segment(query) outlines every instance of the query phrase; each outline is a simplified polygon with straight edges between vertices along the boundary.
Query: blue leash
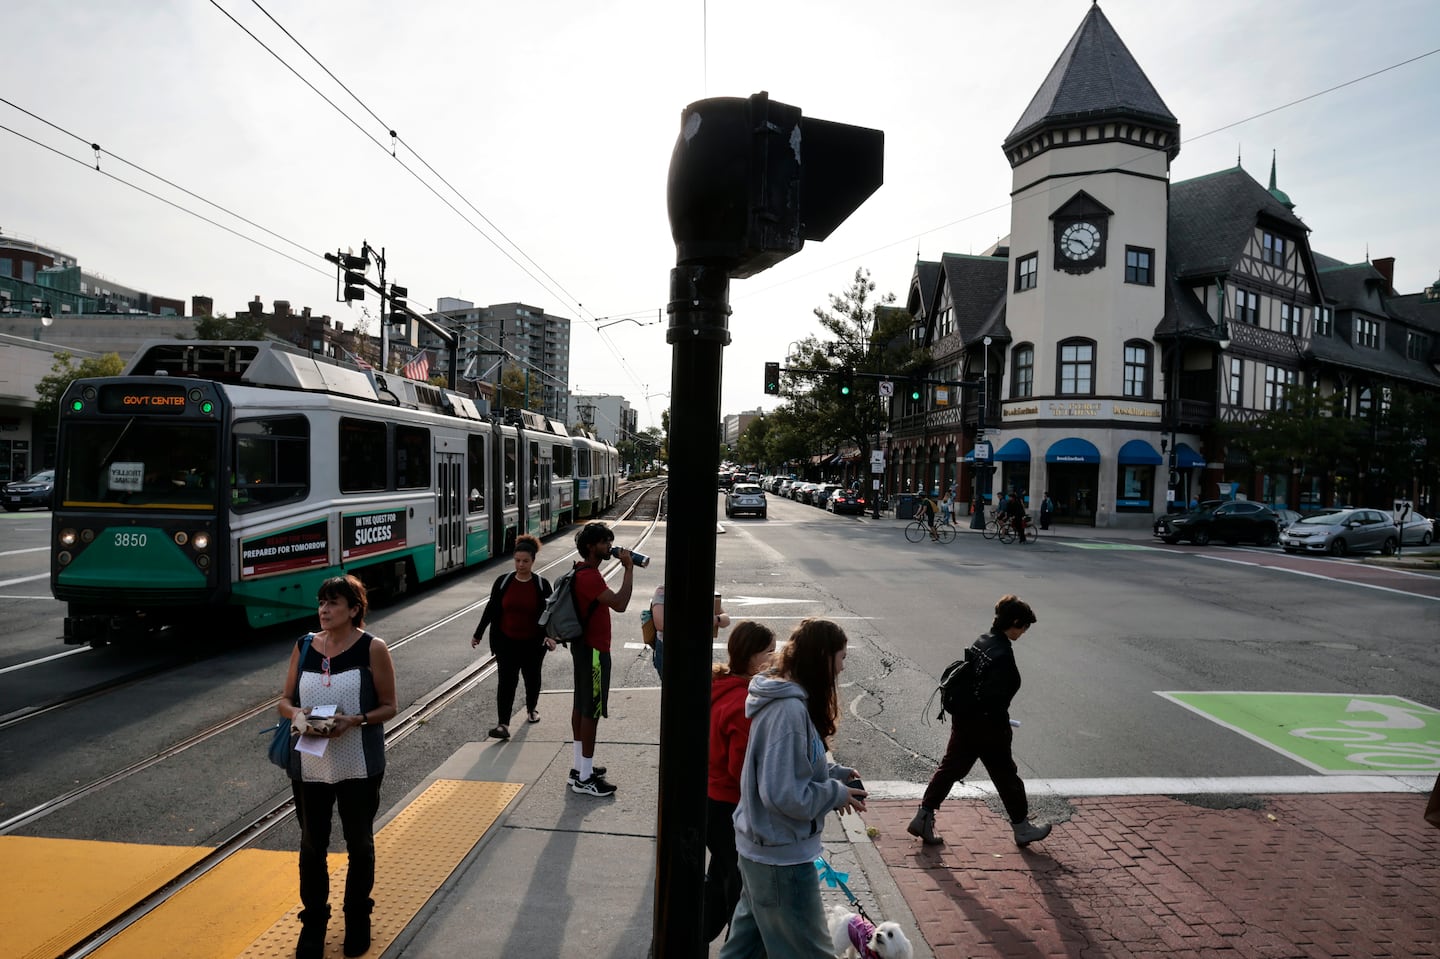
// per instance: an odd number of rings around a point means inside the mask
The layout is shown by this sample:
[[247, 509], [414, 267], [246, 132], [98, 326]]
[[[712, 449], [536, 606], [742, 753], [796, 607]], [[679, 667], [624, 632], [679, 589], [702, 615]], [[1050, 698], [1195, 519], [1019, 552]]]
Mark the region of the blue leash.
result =
[[823, 857], [817, 857], [814, 864], [819, 874], [819, 880], [834, 888], [838, 887], [845, 895], [857, 913], [867, 921], [873, 923], [861, 904], [846, 884], [848, 873], [837, 872]]

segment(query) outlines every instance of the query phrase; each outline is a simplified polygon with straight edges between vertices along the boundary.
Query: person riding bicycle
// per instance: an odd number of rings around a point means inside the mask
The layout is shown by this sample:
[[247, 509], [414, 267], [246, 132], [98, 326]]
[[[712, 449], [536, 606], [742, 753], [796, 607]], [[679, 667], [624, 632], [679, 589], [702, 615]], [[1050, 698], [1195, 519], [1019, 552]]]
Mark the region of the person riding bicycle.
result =
[[1020, 495], [1013, 491], [1005, 504], [1004, 511], [1020, 544], [1026, 544], [1025, 527], [1026, 519], [1025, 508]]
[[937, 500], [940, 491], [936, 488], [927, 495], [923, 495], [917, 507], [917, 518], [923, 520], [927, 525], [932, 540], [938, 540], [939, 536], [936, 527], [936, 517], [938, 509]]

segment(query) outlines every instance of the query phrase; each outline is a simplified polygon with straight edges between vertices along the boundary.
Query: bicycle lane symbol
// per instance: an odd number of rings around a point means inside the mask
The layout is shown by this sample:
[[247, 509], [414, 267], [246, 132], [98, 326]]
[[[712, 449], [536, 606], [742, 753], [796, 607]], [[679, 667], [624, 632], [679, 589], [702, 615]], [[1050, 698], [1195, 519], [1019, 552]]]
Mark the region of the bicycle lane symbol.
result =
[[1318, 772], [1412, 774], [1440, 771], [1440, 710], [1396, 696], [1313, 693], [1231, 692], [1160, 692], [1162, 696], [1217, 723], [1284, 754]]

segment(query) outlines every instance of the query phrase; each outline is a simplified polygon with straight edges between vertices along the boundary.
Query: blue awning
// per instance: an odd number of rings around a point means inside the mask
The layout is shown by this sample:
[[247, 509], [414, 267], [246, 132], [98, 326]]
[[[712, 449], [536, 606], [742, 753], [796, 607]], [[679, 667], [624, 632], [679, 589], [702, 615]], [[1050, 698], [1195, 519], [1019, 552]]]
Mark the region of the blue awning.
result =
[[1031, 457], [1030, 448], [1025, 441], [1017, 437], [1010, 440], [992, 455], [992, 460], [1000, 462], [1029, 462]]
[[1204, 467], [1206, 463], [1205, 459], [1197, 453], [1187, 443], [1177, 443], [1175, 451], [1177, 468], [1186, 469], [1184, 468]]
[[1127, 442], [1118, 450], [1117, 458], [1118, 464], [1141, 465], [1160, 465], [1164, 462], [1162, 458], [1146, 440], [1136, 439]]
[[974, 463], [974, 452], [973, 448], [965, 454], [962, 461], [969, 463]]
[[1056, 442], [1049, 447], [1046, 454], [1046, 463], [1075, 463], [1098, 464], [1100, 460], [1100, 455], [1096, 447], [1090, 442], [1080, 438], [1070, 437]]

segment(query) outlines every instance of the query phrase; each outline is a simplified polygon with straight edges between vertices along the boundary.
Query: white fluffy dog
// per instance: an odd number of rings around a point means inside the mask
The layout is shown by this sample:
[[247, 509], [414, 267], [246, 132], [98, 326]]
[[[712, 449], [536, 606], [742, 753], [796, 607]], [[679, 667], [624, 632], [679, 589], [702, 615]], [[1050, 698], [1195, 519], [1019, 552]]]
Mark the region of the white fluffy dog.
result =
[[839, 906], [830, 906], [827, 910], [827, 920], [835, 956], [847, 959], [912, 959], [912, 946], [899, 924], [889, 921], [873, 924], [864, 917]]

